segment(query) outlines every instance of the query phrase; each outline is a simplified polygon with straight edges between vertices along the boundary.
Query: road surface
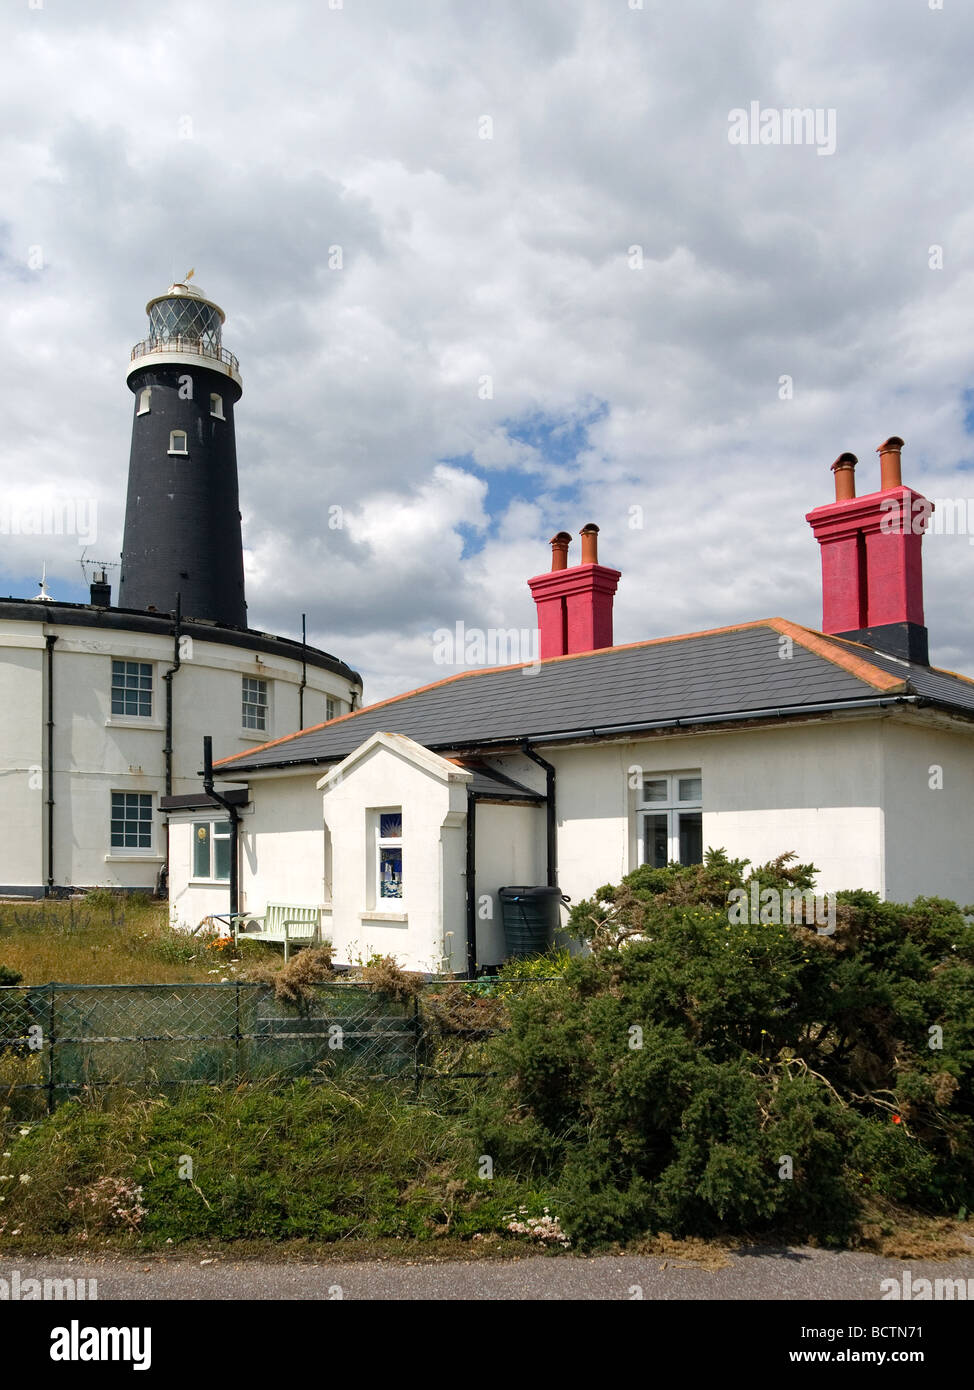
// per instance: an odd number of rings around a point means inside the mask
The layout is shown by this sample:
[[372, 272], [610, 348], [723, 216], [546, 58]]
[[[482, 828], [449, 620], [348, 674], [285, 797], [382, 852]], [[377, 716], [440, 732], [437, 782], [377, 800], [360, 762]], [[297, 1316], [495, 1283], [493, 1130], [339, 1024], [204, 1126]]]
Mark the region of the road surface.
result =
[[527, 1255], [519, 1259], [427, 1262], [292, 1262], [242, 1261], [226, 1257], [68, 1258], [0, 1258], [0, 1278], [9, 1280], [14, 1269], [24, 1279], [96, 1279], [98, 1299], [151, 1300], [367, 1300], [371, 1301], [618, 1300], [883, 1300], [883, 1280], [896, 1280], [900, 1287], [907, 1272], [914, 1298], [921, 1278], [967, 1280], [967, 1297], [974, 1300], [974, 1256], [944, 1261], [896, 1260], [861, 1253], [766, 1247], [733, 1252], [724, 1267], [716, 1270], [678, 1264], [659, 1256], [542, 1257]]

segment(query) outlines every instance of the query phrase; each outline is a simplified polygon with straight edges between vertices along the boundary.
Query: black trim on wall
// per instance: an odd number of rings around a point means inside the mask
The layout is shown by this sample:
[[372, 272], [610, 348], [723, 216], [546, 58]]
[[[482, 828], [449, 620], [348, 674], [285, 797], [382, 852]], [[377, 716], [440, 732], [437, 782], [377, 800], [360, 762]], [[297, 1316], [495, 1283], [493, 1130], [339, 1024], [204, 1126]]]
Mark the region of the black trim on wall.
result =
[[46, 805], [47, 809], [47, 895], [53, 894], [55, 885], [54, 811], [55, 805], [53, 782], [54, 772], [54, 668], [53, 657], [54, 645], [58, 639], [56, 635], [48, 634], [45, 639], [46, 643], [47, 710], [46, 731], [46, 771], [45, 779], [47, 791]]
[[[128, 631], [166, 636], [172, 633], [172, 617], [169, 612], [156, 614], [144, 611], [117, 608], [105, 609], [89, 605], [52, 601], [43, 603], [9, 597], [0, 599], [0, 620], [33, 621], [40, 624], [97, 628], [113, 631]], [[249, 629], [228, 627], [183, 615], [180, 630], [198, 640], [247, 650], [264, 652], [335, 673], [361, 689], [361, 675], [331, 654], [290, 639]]]

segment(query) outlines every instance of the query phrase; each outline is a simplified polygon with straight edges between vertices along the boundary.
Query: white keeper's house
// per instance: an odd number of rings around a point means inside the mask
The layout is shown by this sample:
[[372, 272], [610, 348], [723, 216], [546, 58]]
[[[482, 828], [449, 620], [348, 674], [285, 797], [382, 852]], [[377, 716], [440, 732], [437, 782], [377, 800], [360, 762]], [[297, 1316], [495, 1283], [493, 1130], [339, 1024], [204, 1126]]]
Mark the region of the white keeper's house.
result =
[[228, 873], [214, 876], [205, 846], [224, 835], [238, 870], [235, 911], [260, 915], [273, 903], [312, 908], [340, 963], [388, 953], [412, 969], [466, 974], [498, 964], [507, 954], [499, 893], [503, 887], [556, 887], [577, 901], [643, 863], [698, 862], [709, 845], [758, 862], [790, 849], [819, 868], [819, 891], [861, 887], [898, 901], [924, 894], [974, 901], [969, 815], [974, 796], [974, 682], [928, 665], [920, 553], [928, 503], [900, 480], [900, 439], [881, 445], [879, 489], [855, 497], [855, 455], [843, 454], [834, 465], [836, 499], [808, 514], [823, 555], [823, 631], [775, 618], [613, 647], [611, 604], [620, 573], [598, 563], [595, 526], [583, 528], [581, 563], [568, 565], [569, 535], [554, 537], [552, 570], [530, 580], [540, 628], [540, 662], [470, 671], [225, 757], [214, 768], [234, 820], [207, 794], [169, 802], [172, 919], [183, 926], [229, 909]]
[[[361, 702], [361, 678], [339, 658], [300, 641], [252, 630], [247, 625], [233, 410], [243, 391], [238, 361], [222, 344], [223, 311], [189, 284], [176, 284], [148, 304], [149, 336], [133, 348], [126, 379], [134, 398], [126, 515], [117, 604], [105, 570], [96, 574], [88, 603], [56, 602], [47, 597], [0, 599], [0, 894], [40, 898], [98, 886], [151, 891], [167, 881], [168, 842], [161, 802], [197, 792], [203, 735], [212, 733], [218, 754], [230, 755], [309, 722], [345, 713]], [[226, 874], [227, 839], [218, 835], [208, 848], [214, 877]]]

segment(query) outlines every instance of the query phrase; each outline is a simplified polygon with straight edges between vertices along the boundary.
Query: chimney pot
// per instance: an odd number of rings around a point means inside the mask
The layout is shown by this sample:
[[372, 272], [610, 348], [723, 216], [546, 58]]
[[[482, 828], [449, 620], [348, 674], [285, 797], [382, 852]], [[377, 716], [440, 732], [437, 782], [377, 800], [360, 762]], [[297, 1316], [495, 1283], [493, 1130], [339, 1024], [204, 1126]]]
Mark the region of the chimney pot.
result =
[[831, 467], [834, 474], [835, 484], [835, 498], [836, 502], [855, 499], [855, 470], [858, 460], [856, 456], [849, 452], [843, 452]]
[[571, 540], [571, 535], [563, 530], [551, 538], [552, 556], [551, 571], [558, 571], [568, 568], [568, 552]]
[[597, 552], [599, 528], [593, 523], [588, 523], [582, 529], [580, 533], [582, 545], [581, 564], [598, 564]]
[[876, 450], [880, 456], [881, 478], [881, 491], [885, 491], [902, 485], [901, 460], [901, 451], [905, 442], [897, 436], [892, 436]]

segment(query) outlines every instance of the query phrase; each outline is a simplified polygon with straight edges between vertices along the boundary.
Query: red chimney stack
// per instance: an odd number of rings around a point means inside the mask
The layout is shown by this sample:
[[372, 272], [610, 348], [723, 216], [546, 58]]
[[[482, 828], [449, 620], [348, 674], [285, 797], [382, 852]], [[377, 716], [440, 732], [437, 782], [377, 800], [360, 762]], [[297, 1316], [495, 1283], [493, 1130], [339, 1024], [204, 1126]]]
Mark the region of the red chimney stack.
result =
[[816, 508], [806, 516], [821, 547], [823, 583], [823, 632], [864, 643], [894, 656], [928, 665], [928, 634], [924, 625], [921, 544], [932, 504], [901, 481], [901, 452], [904, 441], [895, 435], [880, 446], [880, 491], [855, 497], [855, 454], [843, 453], [831, 467], [835, 477], [835, 502]]
[[610, 647], [613, 643], [612, 619], [613, 599], [621, 572], [599, 564], [597, 554], [598, 527], [590, 522], [581, 531], [582, 559], [580, 564], [568, 567], [568, 553], [571, 537], [567, 532], [558, 532], [552, 539], [552, 567], [549, 573], [528, 580], [537, 607], [539, 631], [539, 658], [544, 659]]

